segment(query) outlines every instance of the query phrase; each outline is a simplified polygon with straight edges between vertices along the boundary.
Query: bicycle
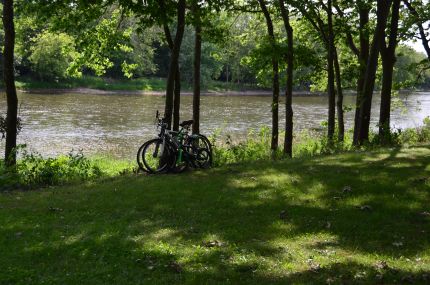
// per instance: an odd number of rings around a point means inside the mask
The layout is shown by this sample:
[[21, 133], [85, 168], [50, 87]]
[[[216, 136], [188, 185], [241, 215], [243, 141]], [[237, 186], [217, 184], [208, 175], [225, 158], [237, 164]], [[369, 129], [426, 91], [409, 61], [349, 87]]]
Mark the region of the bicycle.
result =
[[158, 137], [144, 143], [139, 149], [137, 153], [137, 161], [140, 169], [148, 173], [181, 172], [190, 167], [195, 168], [209, 168], [212, 164], [212, 147], [210, 141], [206, 136], [199, 134], [189, 134], [189, 129], [194, 120], [183, 121], [180, 125], [180, 130], [176, 132], [168, 130], [164, 118], [159, 118], [159, 113], [157, 110], [156, 114], [157, 126], [160, 130]]

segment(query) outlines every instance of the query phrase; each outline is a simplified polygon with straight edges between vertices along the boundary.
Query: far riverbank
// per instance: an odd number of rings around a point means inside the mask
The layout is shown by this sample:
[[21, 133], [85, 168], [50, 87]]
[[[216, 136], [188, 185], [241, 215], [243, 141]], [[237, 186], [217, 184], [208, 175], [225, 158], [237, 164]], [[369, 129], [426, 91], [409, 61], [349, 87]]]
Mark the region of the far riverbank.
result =
[[[105, 90], [89, 88], [69, 88], [71, 89], [63, 88], [58, 89], [54, 88], [49, 88], [45, 89], [18, 89], [18, 91], [22, 93], [37, 94], [80, 94], [103, 95], [134, 95], [157, 96], [165, 96], [165, 91], [152, 91], [144, 90], [146, 91], [130, 90]], [[269, 90], [244, 90], [240, 91], [234, 90], [224, 90], [220, 91], [211, 90], [207, 91], [202, 91], [201, 94], [203, 96], [271, 96], [272, 92]], [[292, 94], [295, 96], [322, 96], [325, 94], [322, 92], [296, 91]], [[180, 93], [183, 96], [192, 96], [194, 92], [188, 91], [184, 91]], [[284, 93], [280, 93], [281, 97]]]

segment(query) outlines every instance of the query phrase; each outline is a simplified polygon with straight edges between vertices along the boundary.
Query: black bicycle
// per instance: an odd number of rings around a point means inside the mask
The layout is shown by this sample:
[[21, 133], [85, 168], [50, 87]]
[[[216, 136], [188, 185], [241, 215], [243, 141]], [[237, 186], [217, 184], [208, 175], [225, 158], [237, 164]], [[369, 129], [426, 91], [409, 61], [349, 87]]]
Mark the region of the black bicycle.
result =
[[183, 121], [180, 125], [180, 131], [171, 131], [167, 129], [167, 125], [164, 118], [159, 118], [159, 114], [157, 110], [156, 116], [157, 122], [157, 126], [160, 130], [158, 137], [145, 142], [139, 149], [137, 153], [137, 160], [139, 168], [148, 173], [181, 172], [190, 167], [195, 168], [209, 168], [212, 164], [212, 147], [210, 141], [206, 136], [199, 134], [189, 134], [189, 130], [194, 120]]

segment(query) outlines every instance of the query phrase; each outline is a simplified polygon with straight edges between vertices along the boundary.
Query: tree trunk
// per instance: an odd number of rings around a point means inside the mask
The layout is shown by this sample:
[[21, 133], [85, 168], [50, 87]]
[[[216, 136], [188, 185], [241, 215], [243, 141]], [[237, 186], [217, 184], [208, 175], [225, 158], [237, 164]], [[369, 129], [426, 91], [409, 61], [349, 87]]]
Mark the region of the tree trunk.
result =
[[[198, 12], [197, 10], [195, 12], [196, 17], [195, 32], [195, 38], [194, 61], [193, 85], [193, 124], [192, 128], [194, 133], [196, 134], [200, 132], [199, 128], [200, 124], [200, 94], [201, 84], [200, 79], [201, 57], [201, 46], [202, 46], [201, 27]], [[194, 9], [196, 9], [200, 9], [198, 7]]]
[[292, 158], [293, 132], [293, 118], [292, 99], [293, 81], [294, 57], [293, 34], [293, 29], [290, 23], [289, 18], [289, 12], [285, 6], [284, 0], [279, 0], [280, 7], [281, 9], [281, 13], [286, 31], [287, 35], [287, 51], [286, 55], [287, 63], [287, 81], [285, 94], [286, 98], [285, 104], [286, 110], [285, 138], [284, 139], [284, 154]]
[[[279, 65], [277, 57], [275, 54], [272, 54], [272, 67], [273, 77], [272, 86], [273, 90], [272, 97], [272, 131], [271, 144], [272, 156], [275, 155], [278, 148], [278, 142], [279, 130], [278, 123], [279, 101]], [[258, 0], [259, 3], [265, 18], [270, 42], [273, 49], [272, 53], [274, 53], [276, 46], [276, 42], [275, 38], [273, 25], [272, 20], [265, 4], [264, 0]]]
[[423, 26], [423, 22], [427, 22], [425, 20], [423, 21], [420, 16], [416, 10], [411, 4], [408, 0], [407, 0], [402, 1], [404, 2], [411, 14], [415, 16], [416, 20], [416, 26], [417, 24], [419, 30], [420, 36], [422, 43], [427, 55], [427, 56], [430, 61], [430, 51], [429, 40], [427, 40], [427, 37], [426, 32]]
[[357, 81], [357, 91], [355, 111], [354, 127], [353, 142], [354, 145], [358, 145], [358, 141], [359, 119], [360, 109], [362, 98], [363, 88], [365, 79], [367, 62], [368, 62], [370, 45], [369, 36], [366, 30], [367, 26], [369, 22], [369, 8], [364, 7], [359, 10], [360, 18], [359, 31], [360, 45], [360, 49], [358, 58], [359, 64], [359, 77]]
[[174, 132], [179, 130], [180, 116], [180, 95], [181, 89], [180, 74], [179, 63], [175, 74], [174, 89], [174, 100], [173, 119], [173, 128]]
[[369, 130], [371, 111], [371, 107], [374, 87], [379, 54], [381, 46], [384, 40], [384, 30], [385, 30], [392, 0], [378, 0], [377, 7], [377, 23], [373, 38], [366, 70], [366, 74], [363, 89], [359, 115], [358, 136], [357, 140], [359, 145], [361, 145], [369, 139]]
[[[174, 132], [179, 130], [180, 112], [180, 94], [181, 88], [180, 75], [180, 71], [179, 64], [178, 64], [175, 76], [174, 82], [174, 86], [173, 119], [173, 128]], [[174, 44], [174, 43], [168, 26], [166, 20], [164, 20], [163, 26], [166, 40], [168, 44], [171, 53], [172, 55]], [[159, 3], [161, 3], [162, 7], [164, 7], [164, 3], [163, 1]]]
[[336, 48], [334, 48], [334, 64], [336, 81], [337, 99], [337, 107], [338, 129], [338, 140], [341, 142], [345, 141], [344, 140], [344, 121], [343, 100], [343, 93], [341, 81], [341, 75], [339, 62], [338, 55]]
[[169, 130], [172, 126], [172, 120], [174, 100], [174, 93], [175, 79], [179, 64], [179, 57], [185, 25], [185, 11], [186, 5], [185, 0], [179, 0], [177, 7], [177, 30], [173, 44], [173, 48], [171, 54], [168, 76], [167, 81], [166, 95], [165, 112], [165, 117]]
[[[383, 61], [382, 65], [383, 69], [382, 83], [381, 96], [380, 114], [379, 123], [379, 134], [382, 144], [388, 143], [390, 132], [390, 119], [391, 97], [391, 93], [393, 73], [393, 69], [395, 60], [387, 59]], [[381, 52], [382, 59], [386, 55], [388, 58], [388, 54], [383, 56]]]
[[328, 104], [329, 102], [328, 111], [328, 139], [331, 140], [333, 139], [335, 128], [335, 111], [336, 101], [334, 75], [334, 65], [333, 67], [334, 59], [334, 37], [332, 21], [332, 0], [328, 0], [327, 17], [328, 15], [328, 28], [329, 32], [328, 39], [327, 55], [328, 73], [328, 80], [327, 84], [328, 94]]
[[13, 0], [3, 0], [3, 16], [4, 38], [4, 48], [3, 71], [7, 103], [6, 133], [5, 162], [6, 166], [16, 166], [16, 152], [15, 152], [17, 136], [17, 117], [18, 101], [15, 84], [14, 69], [14, 54], [15, 36], [14, 19]]
[[[382, 44], [380, 53], [381, 53], [383, 72], [382, 78], [381, 101], [380, 109], [379, 128], [379, 135], [382, 143], [387, 143], [387, 139], [389, 139], [390, 131], [390, 119], [391, 97], [394, 65], [396, 60], [395, 53], [396, 48], [397, 44], [399, 16], [400, 0], [394, 0], [392, 7], [389, 42], [387, 47], [384, 41]], [[385, 39], [385, 32], [384, 37]]]

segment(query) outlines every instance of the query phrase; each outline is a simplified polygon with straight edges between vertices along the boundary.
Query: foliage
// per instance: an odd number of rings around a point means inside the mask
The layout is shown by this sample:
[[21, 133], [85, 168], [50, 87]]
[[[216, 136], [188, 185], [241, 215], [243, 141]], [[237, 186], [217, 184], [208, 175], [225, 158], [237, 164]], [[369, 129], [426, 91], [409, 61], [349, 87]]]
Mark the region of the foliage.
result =
[[[40, 61], [44, 81], [63, 80], [71, 75], [104, 76], [115, 79], [153, 77], [167, 77], [170, 52], [164, 40], [162, 25], [162, 15], [166, 15], [169, 26], [174, 31], [175, 21], [175, 1], [165, 1], [167, 6], [165, 11], [160, 11], [156, 1], [144, 1], [146, 6], [130, 1], [72, 1], [64, 0], [53, 3], [45, 1], [17, 1], [16, 27], [17, 31], [15, 65], [19, 75], [25, 77], [41, 77], [36, 69]], [[202, 59], [202, 85], [209, 86], [212, 80], [231, 83], [254, 84], [258, 83], [260, 87], [266, 88], [270, 87], [270, 53], [275, 52], [280, 56], [280, 84], [284, 87], [286, 78], [285, 73], [286, 63], [284, 59], [286, 49], [284, 28], [280, 17], [273, 17], [278, 43], [277, 51], [271, 51], [265, 39], [266, 31], [261, 13], [246, 13], [252, 6], [248, 7], [243, 3], [231, 3], [222, 1], [218, 3], [206, 2], [200, 3], [204, 16]], [[301, 5], [317, 5], [315, 1], [305, 1], [306, 3], [291, 0], [292, 24], [294, 31], [295, 58], [294, 83], [295, 89], [322, 91], [326, 90], [325, 49], [314, 29], [297, 8]], [[407, 88], [428, 88], [430, 81], [430, 73], [426, 70], [428, 63], [422, 61], [422, 56], [402, 44], [413, 36], [415, 32], [412, 16], [404, 14], [402, 41], [398, 48], [394, 79], [394, 89]], [[354, 5], [348, 1], [337, 1], [346, 14], [344, 18], [335, 15], [336, 46], [341, 64], [342, 85], [348, 89], [355, 89], [357, 81], [358, 62], [346, 43], [345, 32], [351, 30], [354, 41], [358, 44], [358, 32], [355, 27], [358, 20]], [[194, 39], [192, 26], [194, 20], [190, 11], [187, 15], [187, 26], [181, 56], [181, 69], [185, 83], [192, 83], [193, 47]], [[60, 48], [64, 41], [72, 43], [71, 49], [66, 51]], [[426, 5], [416, 7], [422, 15], [427, 16]], [[32, 39], [47, 43], [46, 52], [42, 43], [34, 42]], [[32, 55], [35, 43], [38, 46], [36, 55]], [[375, 25], [371, 20], [368, 33]], [[62, 54], [59, 58], [51, 54]], [[233, 12], [228, 10], [234, 6]], [[274, 5], [271, 12], [276, 10]]]
[[106, 78], [86, 75], [79, 78], [70, 78], [62, 80], [58, 82], [44, 82], [27, 77], [20, 77], [16, 84], [18, 88], [26, 90], [27, 89], [31, 90], [36, 89], [54, 89], [59, 88], [63, 89], [68, 88], [90, 88], [102, 90], [138, 91], [161, 91], [165, 89], [165, 79], [161, 78], [155, 78], [151, 77], [147, 78], [127, 79], [122, 78], [120, 79]]
[[36, 36], [33, 40], [32, 48], [30, 48], [31, 54], [29, 58], [32, 68], [38, 78], [42, 80], [57, 80], [69, 77], [70, 75], [75, 76], [80, 75], [76, 70], [71, 73], [69, 73], [71, 63], [77, 58], [78, 54], [75, 49], [74, 39], [70, 36], [64, 33], [55, 34], [48, 31], [44, 31]]
[[[202, 45], [201, 68], [201, 80], [202, 84], [206, 87], [208, 83], [215, 79], [219, 78], [222, 68], [222, 64], [219, 57], [217, 52], [218, 48], [216, 44], [208, 42], [203, 41]], [[195, 31], [191, 32], [191, 29], [187, 29], [183, 40], [182, 47], [182, 51], [180, 57], [181, 79], [191, 84], [193, 80], [194, 45], [194, 39]]]
[[[24, 146], [17, 150], [21, 154], [16, 171], [7, 171], [0, 162], [0, 181], [4, 188], [11, 189], [31, 187], [38, 187], [46, 185], [54, 185], [91, 180], [106, 177], [111, 177], [134, 172], [135, 164], [129, 161], [119, 161], [115, 159], [100, 157], [87, 158], [80, 152], [71, 152], [67, 155], [61, 155], [55, 158], [43, 158], [40, 154], [28, 152]], [[210, 139], [214, 147], [214, 167], [220, 167], [231, 164], [257, 161], [272, 160], [270, 149], [270, 130], [266, 127], [257, 132], [250, 131], [245, 141], [235, 142], [228, 135], [223, 142], [220, 136], [220, 131], [216, 132]], [[370, 142], [358, 149], [352, 146], [352, 131], [346, 132], [344, 141], [330, 141], [320, 132], [304, 131], [294, 136], [293, 158], [297, 159], [348, 152], [355, 150], [375, 150], [380, 149], [381, 141], [377, 134], [372, 133]], [[430, 118], [425, 118], [423, 127], [400, 130], [392, 130], [389, 139], [384, 140], [385, 146], [396, 147], [430, 143]], [[275, 156], [279, 159], [283, 158], [281, 150]], [[282, 142], [283, 133], [280, 138]]]
[[378, 145], [382, 143], [388, 144], [394, 146], [410, 145], [414, 145], [422, 143], [426, 143], [430, 141], [430, 117], [426, 117], [423, 121], [423, 126], [414, 128], [400, 129], [393, 129], [387, 136], [389, 137], [383, 138], [379, 137], [379, 135], [375, 134], [372, 140], [372, 143]]
[[94, 164], [80, 152], [75, 153], [71, 152], [67, 155], [62, 155], [55, 158], [43, 158], [40, 154], [34, 153], [30, 153], [23, 149], [22, 158], [21, 158], [17, 167], [17, 172], [20, 178], [20, 183], [27, 185], [52, 185], [61, 184], [73, 181], [80, 181], [92, 179], [100, 177], [103, 174], [100, 168]]
[[123, 175], [132, 173], [136, 170], [134, 164], [129, 161], [115, 159], [110, 157], [102, 156], [97, 156], [89, 158], [83, 155], [82, 151], [72, 151], [65, 155], [60, 155], [54, 158], [46, 158], [37, 153], [28, 151], [25, 145], [19, 145], [17, 149], [19, 159], [16, 168], [12, 169], [6, 169], [1, 159], [0, 162], [0, 190], [15, 189], [24, 189], [81, 182]]
[[243, 142], [234, 143], [228, 135], [224, 144], [219, 141], [219, 132], [214, 133], [210, 139], [213, 146], [213, 162], [214, 166], [218, 166], [228, 164], [248, 161], [252, 161], [266, 159], [270, 159], [270, 130], [267, 128], [263, 128], [257, 133], [251, 131], [248, 135], [247, 140]]
[[[237, 142], [233, 142], [228, 135], [223, 142], [220, 138], [220, 131], [216, 132], [210, 139], [214, 147], [214, 166], [221, 166], [227, 164], [246, 162], [271, 159], [270, 146], [270, 130], [267, 128], [263, 128], [258, 132], [251, 131], [248, 135], [246, 141]], [[344, 141], [339, 141], [337, 137], [330, 141], [325, 135], [326, 132], [324, 128], [321, 132], [307, 131], [303, 131], [294, 136], [293, 158], [313, 157], [321, 155], [329, 155], [356, 150], [373, 150], [381, 148], [381, 141], [378, 134], [372, 132], [370, 142], [365, 145], [358, 148], [353, 146], [352, 138], [353, 134], [352, 129], [345, 133]], [[427, 117], [424, 121], [424, 125], [421, 127], [404, 129], [391, 130], [390, 138], [384, 146], [398, 147], [427, 143], [430, 143], [430, 118]], [[277, 158], [282, 158], [282, 154], [280, 150], [276, 155]], [[283, 141], [284, 134], [282, 132], [280, 136], [280, 141]]]

